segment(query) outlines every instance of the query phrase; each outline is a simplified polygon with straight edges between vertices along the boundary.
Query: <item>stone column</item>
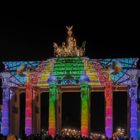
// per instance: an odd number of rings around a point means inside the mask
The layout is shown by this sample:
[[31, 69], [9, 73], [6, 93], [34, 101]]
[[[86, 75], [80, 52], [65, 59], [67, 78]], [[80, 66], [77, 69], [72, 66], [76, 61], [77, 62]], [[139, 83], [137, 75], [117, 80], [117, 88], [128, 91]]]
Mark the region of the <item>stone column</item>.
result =
[[56, 134], [56, 102], [58, 91], [57, 85], [53, 82], [50, 82], [49, 85], [49, 127], [48, 131], [49, 129], [49, 134], [53, 136]]
[[126, 131], [129, 138], [130, 136], [130, 98], [128, 93], [130, 92], [126, 93], [128, 94], [127, 97], [127, 130]]
[[81, 135], [84, 136], [88, 136], [89, 134], [89, 87], [87, 82], [82, 82], [81, 85]]
[[140, 86], [139, 84], [138, 93], [138, 139], [140, 140]]
[[32, 115], [33, 123], [33, 134], [39, 134], [41, 131], [41, 117], [40, 119], [41, 114], [39, 113], [41, 113], [40, 102], [40, 90], [37, 88], [33, 88], [33, 117]]
[[59, 87], [59, 89], [57, 97], [58, 97], [56, 103], [57, 101], [56, 106], [57, 111], [56, 109], [57, 113], [56, 119], [57, 129], [57, 133], [60, 134], [62, 127], [62, 94], [63, 94], [61, 90], [61, 87]]
[[138, 115], [138, 140], [140, 140], [140, 110], [139, 108]]
[[2, 110], [2, 105], [0, 105], [0, 134], [1, 132], [1, 127], [2, 117], [2, 113], [1, 108]]
[[130, 137], [135, 138], [133, 139], [137, 139], [137, 133], [138, 125], [137, 120], [138, 122], [137, 117], [137, 84], [134, 82], [133, 81], [129, 89], [130, 103]]
[[9, 87], [5, 86], [1, 87], [3, 88], [2, 97], [2, 120], [1, 129], [1, 133], [6, 136], [7, 135], [10, 133], [9, 120], [10, 122], [9, 117], [10, 109], [9, 111], [10, 106], [9, 108], [10, 96]]
[[25, 133], [27, 136], [32, 134], [32, 106], [33, 108], [32, 102], [33, 94], [32, 85], [29, 83], [27, 83], [26, 88], [26, 99], [25, 103], [26, 101], [25, 105], [26, 103], [25, 108]]
[[16, 87], [15, 89], [11, 88], [10, 91], [10, 131], [11, 133], [17, 135], [15, 136], [19, 136], [20, 130], [20, 98], [19, 100], [20, 96], [20, 89], [19, 91]]
[[113, 101], [112, 96], [112, 85], [111, 81], [107, 81], [105, 84], [105, 133], [107, 137], [111, 138], [112, 137], [113, 127], [113, 106], [112, 99]]

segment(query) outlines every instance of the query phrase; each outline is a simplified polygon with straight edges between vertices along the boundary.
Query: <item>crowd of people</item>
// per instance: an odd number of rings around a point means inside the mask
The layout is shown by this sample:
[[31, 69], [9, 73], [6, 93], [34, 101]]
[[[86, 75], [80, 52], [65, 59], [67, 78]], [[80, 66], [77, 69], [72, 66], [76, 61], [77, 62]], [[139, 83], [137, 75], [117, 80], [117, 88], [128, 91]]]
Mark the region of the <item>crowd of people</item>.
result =
[[[128, 137], [114, 137], [110, 138], [110, 139], [106, 137], [102, 138], [102, 137], [95, 138], [88, 136], [90, 137], [74, 136], [64, 135], [66, 136], [62, 135], [56, 135], [53, 137], [50, 135], [44, 135], [46, 136], [42, 135], [34, 135], [26, 136], [19, 138], [18, 138], [14, 135], [5, 136], [1, 135], [0, 136], [0, 140], [130, 140]], [[130, 139], [132, 140], [134, 139]]]
[[[17, 136], [11, 134], [7, 136], [2, 136], [4, 135], [0, 134], [0, 140], [130, 140], [127, 136], [123, 135], [116, 135], [116, 134], [111, 137], [113, 138], [108, 138], [101, 134], [95, 133], [89, 133], [91, 134], [87, 137], [83, 136], [80, 135], [80, 131], [73, 129], [62, 129], [61, 133], [60, 134], [56, 134], [53, 138], [52, 136], [48, 134], [48, 131], [43, 130], [42, 129], [41, 134], [33, 134], [29, 136], [23, 135], [19, 137], [15, 137]], [[132, 137], [131, 140], [133, 140]]]

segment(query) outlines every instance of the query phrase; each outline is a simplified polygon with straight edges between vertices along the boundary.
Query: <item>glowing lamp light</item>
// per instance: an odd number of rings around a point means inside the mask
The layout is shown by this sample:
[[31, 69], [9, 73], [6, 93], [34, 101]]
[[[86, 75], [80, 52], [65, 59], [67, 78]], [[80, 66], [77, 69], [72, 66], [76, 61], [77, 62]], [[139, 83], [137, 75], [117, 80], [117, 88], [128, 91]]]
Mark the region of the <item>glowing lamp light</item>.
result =
[[121, 130], [121, 128], [119, 128], [116, 130], [120, 132]]

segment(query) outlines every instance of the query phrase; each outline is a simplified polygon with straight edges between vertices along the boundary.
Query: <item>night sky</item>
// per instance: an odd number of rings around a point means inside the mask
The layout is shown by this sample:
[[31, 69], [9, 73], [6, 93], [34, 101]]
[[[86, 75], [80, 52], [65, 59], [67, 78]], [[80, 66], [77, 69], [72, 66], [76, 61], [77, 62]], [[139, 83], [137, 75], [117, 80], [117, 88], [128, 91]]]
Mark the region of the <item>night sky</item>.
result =
[[52, 45], [54, 41], [60, 43], [65, 40], [66, 34], [66, 30], [65, 25], [73, 25], [74, 34], [76, 38], [79, 46], [83, 41], [87, 41], [86, 48], [86, 56], [93, 58], [127, 57], [138, 57], [139, 55], [137, 40], [136, 35], [136, 24], [130, 22], [131, 17], [114, 15], [112, 16], [102, 14], [98, 14], [86, 13], [82, 15], [82, 13], [73, 13], [71, 14], [62, 14], [48, 15], [48, 14], [32, 16], [28, 15], [20, 16], [1, 16], [0, 31], [1, 36], [0, 39], [0, 60], [41, 60], [46, 59], [53, 56], [53, 47]]
[[[31, 15], [17, 16], [1, 16], [0, 31], [1, 36], [0, 39], [0, 61], [19, 60], [45, 60], [48, 58], [53, 57], [53, 45], [52, 47], [53, 42], [62, 43], [60, 42], [65, 41], [66, 34], [66, 30], [65, 25], [74, 25], [73, 31], [76, 39], [77, 39], [78, 45], [81, 45], [83, 40], [87, 42], [86, 47], [86, 55], [90, 58], [115, 58], [122, 57], [120, 58], [127, 57], [139, 57], [139, 54], [136, 34], [137, 30], [135, 24], [135, 19], [132, 18], [132, 16], [123, 14], [119, 15], [115, 14], [110, 15], [102, 13], [96, 12], [97, 13], [92, 12], [81, 14], [83, 13], [59, 14], [45, 14], [30, 16]], [[117, 115], [118, 120], [126, 118], [121, 115]], [[120, 98], [124, 99], [124, 97], [120, 97]], [[101, 126], [104, 124], [98, 124]], [[104, 111], [102, 109], [101, 113]], [[101, 102], [102, 100], [100, 96]]]

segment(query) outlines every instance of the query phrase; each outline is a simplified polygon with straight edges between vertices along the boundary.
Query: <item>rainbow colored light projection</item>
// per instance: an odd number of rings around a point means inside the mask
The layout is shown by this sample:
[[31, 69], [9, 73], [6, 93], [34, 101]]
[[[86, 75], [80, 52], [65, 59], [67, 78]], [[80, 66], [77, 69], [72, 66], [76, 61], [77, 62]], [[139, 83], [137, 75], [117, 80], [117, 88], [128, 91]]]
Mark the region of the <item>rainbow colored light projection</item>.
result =
[[55, 111], [56, 99], [58, 92], [58, 90], [56, 84], [53, 82], [50, 83], [49, 92], [49, 130], [48, 131], [50, 135], [54, 137], [56, 133], [56, 121], [55, 120], [56, 116], [55, 112], [57, 111]]
[[9, 101], [10, 97], [9, 92], [9, 88], [3, 87], [3, 91], [2, 96], [3, 100], [2, 101], [3, 108], [2, 109], [2, 120], [1, 131], [3, 135], [8, 135], [9, 133]]
[[[106, 136], [111, 137], [113, 125], [112, 120], [112, 110], [113, 106], [112, 101], [112, 89], [116, 89], [118, 90], [122, 88], [126, 89], [130, 87], [129, 91], [130, 103], [130, 111], [129, 115], [130, 119], [129, 126], [130, 136], [136, 139], [138, 135], [139, 129], [138, 117], [137, 100], [137, 84], [132, 84], [132, 77], [134, 76], [133, 82], [137, 82], [138, 77], [140, 74], [136, 74], [134, 77], [135, 72], [139, 71], [137, 68], [137, 63], [139, 59], [137, 58], [99, 59], [91, 59], [87, 57], [71, 56], [62, 56], [60, 57], [48, 59], [44, 61], [16, 61], [2, 62], [5, 66], [5, 71], [0, 73], [0, 78], [2, 78], [3, 95], [2, 106], [2, 123], [1, 130], [2, 134], [7, 135], [10, 133], [10, 128], [9, 123], [12, 118], [9, 113], [9, 88], [17, 88], [26, 89], [26, 105], [25, 128], [25, 132], [27, 136], [33, 133], [32, 118], [32, 105], [33, 91], [32, 87], [40, 88], [44, 90], [49, 88], [50, 93], [49, 96], [49, 134], [54, 136], [56, 132], [56, 125], [57, 121], [55, 112], [57, 97], [59, 95], [57, 86], [73, 86], [77, 87], [81, 86], [81, 132], [82, 136], [87, 136], [89, 133], [89, 104], [90, 100], [89, 91], [89, 87], [98, 87], [102, 89], [105, 87], [105, 98], [106, 102], [105, 117], [105, 130]], [[52, 81], [47, 80], [52, 74]], [[110, 73], [108, 73], [107, 68], [110, 67]], [[28, 69], [30, 73], [30, 79], [28, 76]], [[107, 74], [109, 74], [109, 79], [107, 81]], [[81, 76], [84, 72], [86, 75]], [[89, 80], [86, 79], [89, 78]]]
[[84, 82], [86, 83], [81, 83], [81, 135], [84, 136], [88, 136], [89, 124], [89, 90], [88, 83]]
[[1, 132], [1, 127], [2, 119], [1, 121], [2, 117], [2, 112], [0, 110], [0, 134]]
[[140, 109], [138, 112], [138, 139], [140, 139]]
[[53, 73], [60, 82], [57, 84], [62, 85], [75, 85], [78, 83], [75, 81], [79, 81], [79, 79], [81, 75], [82, 74], [84, 69], [84, 65], [81, 58], [79, 57], [67, 57], [63, 58], [58, 58], [56, 59], [56, 63], [54, 64]]
[[[59, 98], [56, 97], [60, 95], [57, 86], [65, 86], [63, 89], [64, 91], [66, 86], [71, 88], [75, 88], [81, 91], [81, 132], [82, 136], [89, 136], [89, 104], [90, 100], [89, 91], [89, 85], [94, 91], [94, 87], [98, 88], [102, 90], [105, 88], [104, 94], [106, 103], [105, 112], [105, 133], [107, 137], [111, 138], [113, 133], [112, 112], [113, 105], [112, 102], [112, 89], [120, 89], [116, 87], [120, 87], [126, 90], [127, 92], [127, 88], [130, 87], [129, 92], [131, 102], [130, 111], [130, 126], [129, 130], [130, 132], [130, 136], [137, 139], [138, 132], [137, 99], [137, 89], [138, 77], [140, 77], [138, 73], [137, 64], [140, 58], [133, 58], [95, 59], [91, 59], [85, 56], [85, 48], [86, 42], [84, 41], [81, 46], [77, 45], [77, 42], [72, 30], [73, 26], [67, 27], [67, 36], [66, 41], [62, 42], [62, 45], [58, 45], [57, 43], [53, 43], [54, 51], [54, 58], [51, 58], [44, 61], [15, 61], [3, 62], [5, 69], [4, 71], [0, 73], [0, 78], [4, 80], [2, 80], [3, 93], [2, 108], [2, 125], [1, 129], [3, 135], [8, 135], [10, 130], [9, 122], [12, 121], [12, 111], [10, 112], [9, 102], [10, 98], [9, 89], [16, 88], [26, 89], [25, 129], [25, 133], [27, 136], [35, 132], [33, 129], [36, 129], [33, 124], [35, 119], [32, 121], [33, 113], [33, 94], [33, 87], [39, 88], [44, 91], [49, 88], [49, 134], [53, 136], [55, 135], [57, 129], [56, 125], [58, 120], [56, 114], [56, 108], [58, 104], [55, 103]], [[12, 132], [19, 133], [17, 130], [12, 130]], [[132, 80], [137, 83], [135, 84], [132, 83]], [[19, 121], [16, 125], [20, 125]], [[19, 112], [17, 115], [20, 118]], [[81, 88], [80, 90], [79, 85]]]
[[25, 115], [26, 113], [25, 118], [25, 134], [28, 136], [32, 134], [32, 95], [33, 97], [32, 92], [32, 85], [29, 83], [27, 83], [26, 88], [26, 107], [25, 112], [26, 110]]
[[139, 103], [140, 99], [140, 87], [138, 87], [138, 139], [140, 139], [140, 101]]
[[105, 84], [105, 99], [106, 103], [105, 112], [105, 133], [107, 137], [111, 138], [112, 136], [113, 129], [112, 126], [113, 128], [112, 121], [112, 85], [111, 81], [107, 81]]
[[130, 136], [136, 139], [137, 139], [138, 133], [137, 134], [138, 129], [136, 128], [138, 128], [137, 117], [137, 86], [132, 86], [132, 88], [131, 86], [129, 90], [130, 100], [131, 98], [130, 105], [131, 103], [130, 112]]

